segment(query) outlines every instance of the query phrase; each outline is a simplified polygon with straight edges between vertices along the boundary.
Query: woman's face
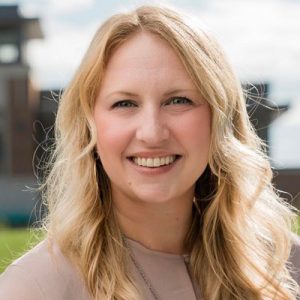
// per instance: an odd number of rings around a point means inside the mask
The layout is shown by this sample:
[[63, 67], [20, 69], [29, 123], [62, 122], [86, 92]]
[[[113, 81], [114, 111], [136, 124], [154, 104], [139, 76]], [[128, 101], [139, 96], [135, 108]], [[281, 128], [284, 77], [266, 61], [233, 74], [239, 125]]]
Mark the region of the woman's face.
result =
[[195, 182], [203, 172], [207, 164], [210, 141], [210, 123], [211, 115], [209, 105], [202, 98], [173, 49], [164, 41], [150, 33], [138, 33], [130, 38], [115, 51], [109, 61], [95, 105], [94, 115], [97, 131], [97, 150], [104, 168], [111, 182], [113, 200], [124, 199], [151, 203], [171, 201], [173, 199], [193, 198]]

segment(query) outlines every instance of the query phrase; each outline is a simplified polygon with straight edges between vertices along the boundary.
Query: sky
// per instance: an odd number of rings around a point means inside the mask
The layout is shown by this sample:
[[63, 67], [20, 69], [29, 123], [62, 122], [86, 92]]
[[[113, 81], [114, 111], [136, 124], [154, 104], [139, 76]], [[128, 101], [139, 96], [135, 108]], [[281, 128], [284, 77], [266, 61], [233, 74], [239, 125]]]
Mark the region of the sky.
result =
[[[172, 5], [193, 14], [203, 28], [215, 36], [222, 46], [241, 81], [246, 82], [270, 82], [270, 99], [276, 104], [288, 104], [291, 108], [275, 121], [270, 128], [271, 140], [270, 151], [274, 167], [300, 167], [300, 0], [172, 0], [158, 2]], [[64, 87], [70, 80], [96, 30], [107, 17], [125, 9], [129, 9], [141, 4], [153, 3], [153, 1], [107, 0], [30, 0], [8, 1], [0, 0], [0, 4], [19, 4], [21, 13], [26, 17], [39, 17], [45, 38], [41, 40], [33, 40], [27, 44], [27, 54], [35, 84], [40, 89], [54, 89]]]

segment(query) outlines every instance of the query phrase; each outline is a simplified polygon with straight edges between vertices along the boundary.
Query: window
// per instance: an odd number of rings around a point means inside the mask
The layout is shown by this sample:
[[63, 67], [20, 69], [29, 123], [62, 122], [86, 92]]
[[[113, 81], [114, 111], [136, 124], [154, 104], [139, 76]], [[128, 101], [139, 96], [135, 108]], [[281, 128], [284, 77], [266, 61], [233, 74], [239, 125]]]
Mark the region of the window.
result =
[[0, 63], [13, 63], [17, 61], [19, 55], [17, 46], [13, 44], [0, 44]]
[[1, 29], [0, 30], [0, 64], [8, 64], [17, 62], [19, 58], [18, 36], [18, 32], [16, 28], [3, 28]]

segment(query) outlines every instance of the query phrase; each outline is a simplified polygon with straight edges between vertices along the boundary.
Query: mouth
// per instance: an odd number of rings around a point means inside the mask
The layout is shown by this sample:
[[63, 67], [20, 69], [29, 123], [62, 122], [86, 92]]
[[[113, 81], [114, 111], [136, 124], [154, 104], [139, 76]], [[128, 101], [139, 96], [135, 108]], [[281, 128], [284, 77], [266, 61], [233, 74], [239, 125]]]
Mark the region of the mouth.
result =
[[176, 161], [181, 158], [181, 155], [167, 155], [169, 156], [159, 157], [135, 157], [133, 156], [128, 158], [131, 162], [138, 166], [148, 168], [158, 168], [173, 164]]

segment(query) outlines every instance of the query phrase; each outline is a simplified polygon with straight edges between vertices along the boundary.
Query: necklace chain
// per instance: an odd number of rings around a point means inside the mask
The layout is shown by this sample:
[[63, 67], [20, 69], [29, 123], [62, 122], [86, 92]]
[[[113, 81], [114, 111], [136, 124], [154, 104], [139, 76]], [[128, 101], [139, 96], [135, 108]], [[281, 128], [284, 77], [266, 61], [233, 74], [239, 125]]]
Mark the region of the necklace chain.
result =
[[161, 299], [157, 291], [153, 286], [153, 285], [150, 280], [143, 268], [138, 262], [126, 239], [124, 236], [123, 239], [125, 245], [128, 250], [132, 261], [140, 275], [148, 288], [152, 295], [155, 300], [159, 300]]

